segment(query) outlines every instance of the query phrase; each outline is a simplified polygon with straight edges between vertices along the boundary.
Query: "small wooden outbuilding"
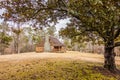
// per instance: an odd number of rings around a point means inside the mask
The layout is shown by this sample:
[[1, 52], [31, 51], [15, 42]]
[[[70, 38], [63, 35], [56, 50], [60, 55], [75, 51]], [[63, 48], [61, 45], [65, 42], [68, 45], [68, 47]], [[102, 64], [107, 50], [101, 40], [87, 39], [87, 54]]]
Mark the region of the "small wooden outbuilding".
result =
[[[49, 52], [66, 52], [66, 50], [65, 45], [58, 40], [58, 39], [51, 36], [49, 36], [48, 41], [50, 45], [50, 51], [46, 51]], [[46, 48], [45, 45], [46, 39], [44, 38], [40, 43], [36, 45], [36, 52], [46, 52], [45, 49]], [[47, 44], [47, 46], [48, 46], [48, 45]]]

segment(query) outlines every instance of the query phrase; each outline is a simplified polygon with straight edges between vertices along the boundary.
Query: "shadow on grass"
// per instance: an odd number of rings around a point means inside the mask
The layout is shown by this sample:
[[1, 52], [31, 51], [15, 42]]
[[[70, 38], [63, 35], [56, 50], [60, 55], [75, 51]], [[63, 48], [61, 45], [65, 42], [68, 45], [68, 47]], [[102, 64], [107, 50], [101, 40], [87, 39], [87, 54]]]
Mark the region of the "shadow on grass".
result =
[[116, 78], [118, 80], [120, 80], [120, 69], [118, 69], [114, 72], [112, 72], [103, 67], [99, 66], [94, 66], [93, 69], [94, 70], [106, 76], [112, 76]]

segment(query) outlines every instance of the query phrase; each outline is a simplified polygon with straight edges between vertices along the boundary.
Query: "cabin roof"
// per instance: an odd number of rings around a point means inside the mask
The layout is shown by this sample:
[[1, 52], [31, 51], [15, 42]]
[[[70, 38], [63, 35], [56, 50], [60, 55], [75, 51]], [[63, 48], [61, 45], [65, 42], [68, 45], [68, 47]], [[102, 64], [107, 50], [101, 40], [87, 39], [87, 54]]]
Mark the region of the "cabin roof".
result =
[[[66, 46], [62, 43], [56, 38], [52, 36], [49, 36], [50, 45], [55, 46]], [[37, 45], [37, 46], [44, 47], [45, 39], [45, 38], [38, 44]]]

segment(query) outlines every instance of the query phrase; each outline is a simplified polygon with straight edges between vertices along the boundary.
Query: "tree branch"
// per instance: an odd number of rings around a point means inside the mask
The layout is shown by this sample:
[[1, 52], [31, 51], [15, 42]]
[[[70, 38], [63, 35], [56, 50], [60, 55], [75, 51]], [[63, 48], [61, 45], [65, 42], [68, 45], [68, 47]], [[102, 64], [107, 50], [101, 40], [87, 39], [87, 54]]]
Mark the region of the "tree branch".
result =
[[115, 34], [114, 40], [115, 39], [120, 35], [120, 29], [118, 29]]
[[91, 32], [92, 30], [92, 32], [97, 30], [93, 29], [85, 29], [85, 30], [79, 33], [75, 34], [70, 37], [72, 37], [76, 36], [81, 35], [86, 32]]
[[120, 42], [116, 42], [114, 46], [115, 47], [116, 47], [120, 46]]
[[67, 9], [60, 8], [56, 8], [44, 7], [45, 8], [41, 8], [36, 11], [31, 17], [33, 17], [33, 18], [38, 14], [39, 14], [40, 11], [45, 10], [52, 10], [63, 11], [68, 12]]

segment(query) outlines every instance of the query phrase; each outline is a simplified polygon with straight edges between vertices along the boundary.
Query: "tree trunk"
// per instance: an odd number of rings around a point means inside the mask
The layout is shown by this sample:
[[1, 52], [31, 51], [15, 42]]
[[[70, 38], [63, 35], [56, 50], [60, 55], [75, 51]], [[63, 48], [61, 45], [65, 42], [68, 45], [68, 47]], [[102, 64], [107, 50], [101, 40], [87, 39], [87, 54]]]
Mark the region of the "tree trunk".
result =
[[104, 68], [108, 69], [108, 70], [113, 72], [116, 71], [115, 58], [114, 48], [113, 45], [114, 47], [114, 42], [110, 43], [112, 42], [105, 44], [105, 50], [104, 57], [105, 59], [104, 64]]
[[6, 54], [4, 52], [5, 49], [3, 44], [1, 47], [1, 55], [2, 55]]
[[2, 55], [6, 54], [4, 53], [4, 49], [1, 50], [1, 55]]
[[19, 35], [16, 35], [16, 38], [14, 38], [14, 52], [17, 54], [19, 54], [20, 50], [19, 49]]

